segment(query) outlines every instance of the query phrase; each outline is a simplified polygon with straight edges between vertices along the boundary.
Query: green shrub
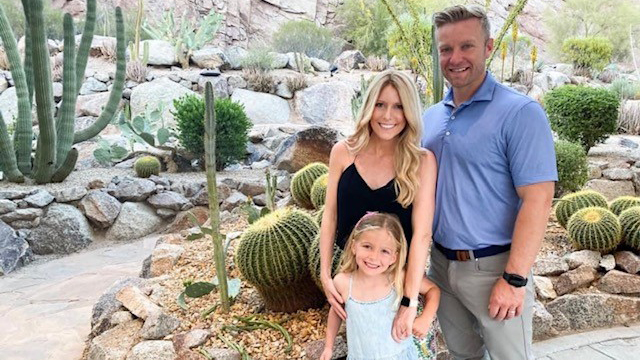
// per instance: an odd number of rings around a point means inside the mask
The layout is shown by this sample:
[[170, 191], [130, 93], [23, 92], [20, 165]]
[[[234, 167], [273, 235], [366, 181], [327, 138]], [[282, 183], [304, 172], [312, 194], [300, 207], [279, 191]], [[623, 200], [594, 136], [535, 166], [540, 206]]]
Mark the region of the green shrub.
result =
[[588, 70], [592, 69], [597, 70], [602, 70], [611, 60], [613, 48], [612, 44], [608, 39], [600, 37], [588, 37], [586, 38], [572, 38], [566, 39], [563, 43], [562, 49], [565, 58], [573, 63], [574, 68]]
[[341, 50], [343, 41], [334, 37], [331, 30], [321, 27], [310, 21], [304, 20], [298, 21], [290, 21], [282, 25], [273, 35], [273, 46], [275, 50], [283, 53], [292, 52], [302, 53], [308, 56], [331, 61], [338, 55]]
[[[247, 133], [252, 124], [245, 113], [243, 105], [234, 102], [229, 99], [215, 99], [216, 122], [216, 169], [221, 170], [227, 165], [244, 158], [246, 151]], [[204, 100], [196, 95], [187, 95], [173, 101], [175, 109], [172, 113], [177, 123], [179, 141], [184, 148], [196, 156], [202, 156], [204, 152], [204, 113], [205, 109]]]
[[610, 90], [616, 94], [622, 99], [628, 100], [631, 99], [635, 99], [638, 94], [640, 94], [640, 83], [631, 81], [627, 79], [621, 78], [617, 78], [619, 79], [614, 80], [609, 87]]
[[581, 86], [566, 85], [551, 91], [545, 95], [544, 100], [545, 107], [553, 130], [562, 138], [582, 145], [586, 152], [597, 143], [603, 141], [609, 135], [615, 133], [617, 125], [618, 111], [620, 101], [616, 95], [607, 89], [599, 89]]
[[266, 47], [254, 47], [248, 51], [247, 56], [242, 60], [241, 65], [243, 69], [259, 70], [264, 71], [268, 71], [273, 69], [273, 63], [275, 59], [273, 53]]
[[587, 157], [585, 152], [581, 145], [564, 140], [559, 140], [555, 145], [556, 159], [558, 174], [558, 181], [556, 185], [556, 196], [560, 196], [567, 192], [574, 192], [580, 189], [585, 184], [588, 179], [588, 168]]
[[346, 0], [337, 14], [338, 17], [344, 25], [341, 29], [340, 34], [357, 49], [361, 50], [365, 55], [386, 56], [388, 53], [386, 32], [391, 23], [390, 15], [382, 2], [378, 0]]

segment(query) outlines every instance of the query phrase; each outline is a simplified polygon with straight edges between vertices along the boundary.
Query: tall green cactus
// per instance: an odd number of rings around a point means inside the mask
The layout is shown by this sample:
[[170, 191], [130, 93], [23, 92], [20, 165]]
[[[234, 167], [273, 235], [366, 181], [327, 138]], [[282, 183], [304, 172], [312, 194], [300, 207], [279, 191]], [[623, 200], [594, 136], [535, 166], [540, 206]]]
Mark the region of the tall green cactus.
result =
[[290, 208], [283, 208], [264, 216], [248, 227], [242, 236], [237, 247], [235, 258], [235, 263], [245, 279], [255, 287], [265, 301], [265, 306], [269, 309], [275, 311], [291, 312], [312, 307], [319, 307], [323, 305], [325, 298], [312, 279], [308, 266], [308, 249], [319, 231], [318, 227], [310, 215], [301, 210]]
[[[57, 119], [53, 119], [55, 106], [53, 95], [51, 73], [43, 13], [43, 0], [22, 0], [25, 17], [26, 31], [25, 62], [22, 66], [14, 35], [2, 6], [0, 4], [0, 34], [6, 50], [16, 88], [18, 108], [13, 144], [7, 142], [6, 125], [0, 127], [0, 136], [4, 140], [0, 150], [2, 168], [11, 182], [19, 182], [24, 180], [24, 175], [32, 176], [37, 183], [47, 183], [53, 181], [63, 181], [73, 169], [78, 156], [77, 150], [72, 149], [72, 144], [95, 137], [112, 119], [119, 104], [123, 91], [126, 66], [125, 59], [124, 24], [120, 8], [116, 8], [117, 39], [117, 63], [116, 76], [107, 105], [96, 122], [84, 130], [74, 134], [75, 107], [79, 88], [83, 81], [95, 24], [96, 0], [87, 0], [87, 12], [84, 30], [79, 49], [75, 52], [75, 32], [71, 16], [67, 14], [64, 19], [64, 40], [65, 44], [63, 72], [63, 101]], [[32, 123], [31, 114], [32, 100], [34, 93], [37, 106], [39, 133], [34, 163], [31, 162], [32, 148]]]
[[220, 296], [222, 308], [224, 312], [228, 312], [230, 308], [230, 303], [225, 262], [225, 253], [220, 233], [219, 207], [217, 194], [216, 169], [216, 122], [213, 87], [211, 82], [207, 82], [205, 87], [205, 160], [207, 179], [207, 188], [209, 196], [209, 201], [210, 221], [212, 230], [211, 235], [214, 247], [214, 258], [216, 270], [216, 275], [219, 281]]

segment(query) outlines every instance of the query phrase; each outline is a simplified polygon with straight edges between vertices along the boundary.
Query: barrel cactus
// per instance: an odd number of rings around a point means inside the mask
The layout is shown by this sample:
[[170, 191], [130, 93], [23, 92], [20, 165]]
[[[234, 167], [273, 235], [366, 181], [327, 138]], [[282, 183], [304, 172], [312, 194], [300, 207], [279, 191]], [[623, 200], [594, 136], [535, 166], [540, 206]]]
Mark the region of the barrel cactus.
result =
[[256, 288], [264, 300], [267, 308], [274, 311], [291, 312], [314, 307], [320, 307], [324, 304], [325, 298], [323, 294], [313, 281], [308, 268], [308, 250], [319, 229], [312, 217], [304, 211], [291, 208], [283, 208], [268, 214], [250, 225], [241, 237], [235, 255], [235, 263], [243, 277]]
[[594, 206], [581, 209], [571, 216], [567, 225], [569, 238], [575, 248], [591, 250], [606, 253], [615, 249], [620, 243], [622, 236], [622, 228], [617, 216], [607, 209], [601, 207]]
[[317, 178], [314, 182], [311, 188], [310, 193], [310, 199], [312, 204], [315, 209], [319, 209], [324, 205], [328, 180], [328, 173], [325, 173]]
[[296, 203], [303, 208], [312, 209], [313, 205], [311, 201], [310, 192], [315, 180], [322, 175], [328, 173], [328, 167], [324, 164], [319, 162], [315, 162], [305, 166], [294, 174], [291, 181], [291, 195]]
[[616, 215], [620, 216], [623, 211], [632, 207], [640, 206], [640, 198], [632, 196], [621, 196], [612, 201], [609, 206], [610, 210]]
[[[320, 258], [319, 237], [319, 233], [314, 240], [309, 248], [308, 254], [309, 258], [309, 270], [314, 281], [318, 287], [322, 289], [322, 285], [320, 279]], [[333, 249], [332, 269], [331, 274], [332, 278], [337, 272], [339, 267], [340, 261], [342, 254], [342, 250], [338, 246], [334, 244]]]
[[555, 213], [559, 223], [562, 227], [567, 228], [567, 224], [571, 216], [577, 211], [585, 207], [596, 206], [608, 209], [608, 204], [606, 198], [601, 194], [592, 190], [585, 190], [566, 195], [558, 202], [555, 209]]
[[152, 156], [145, 156], [136, 160], [134, 167], [136, 173], [138, 177], [144, 178], [148, 178], [152, 175], [159, 175], [161, 167], [160, 161], [156, 157]]
[[322, 222], [322, 218], [324, 213], [324, 205], [319, 209], [317, 210], [313, 216], [314, 219], [320, 228]]
[[621, 212], [619, 219], [622, 227], [623, 237], [623, 243], [636, 251], [640, 251], [640, 206], [635, 206]]

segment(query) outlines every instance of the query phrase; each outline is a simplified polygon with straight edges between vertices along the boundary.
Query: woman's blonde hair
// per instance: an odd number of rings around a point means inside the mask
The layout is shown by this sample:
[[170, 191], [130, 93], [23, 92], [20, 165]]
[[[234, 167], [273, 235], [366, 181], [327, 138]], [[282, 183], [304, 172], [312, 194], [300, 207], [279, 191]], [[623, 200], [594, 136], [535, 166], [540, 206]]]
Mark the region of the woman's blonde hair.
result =
[[421, 133], [420, 104], [418, 94], [414, 83], [411, 77], [405, 73], [392, 69], [381, 72], [374, 77], [364, 96], [365, 100], [358, 113], [355, 132], [345, 142], [350, 152], [356, 154], [367, 146], [371, 132], [370, 121], [381, 90], [388, 85], [392, 85], [397, 91], [401, 101], [406, 122], [406, 126], [399, 135], [399, 141], [396, 149], [394, 165], [395, 175], [395, 188], [397, 195], [397, 202], [405, 208], [412, 203], [416, 195], [419, 183], [418, 171], [421, 151], [420, 147]]
[[341, 259], [340, 268], [339, 272], [351, 273], [357, 270], [357, 265], [353, 248], [364, 232], [380, 229], [386, 230], [390, 237], [394, 240], [396, 245], [397, 257], [396, 261], [385, 271], [393, 285], [397, 296], [394, 302], [396, 307], [403, 294], [403, 287], [404, 277], [403, 270], [406, 262], [407, 252], [407, 242], [400, 222], [397, 216], [392, 214], [375, 212], [369, 212], [362, 217], [355, 226], [346, 243]]

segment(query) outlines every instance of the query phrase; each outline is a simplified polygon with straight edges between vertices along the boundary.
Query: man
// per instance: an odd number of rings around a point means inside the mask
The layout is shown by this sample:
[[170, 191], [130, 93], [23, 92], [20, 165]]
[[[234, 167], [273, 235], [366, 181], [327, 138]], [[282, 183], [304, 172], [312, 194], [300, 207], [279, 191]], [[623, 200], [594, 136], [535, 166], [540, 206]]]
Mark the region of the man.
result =
[[[545, 113], [537, 102], [500, 84], [487, 72], [485, 63], [493, 48], [488, 19], [482, 8], [475, 6], [454, 6], [435, 14], [436, 38], [442, 72], [451, 85], [444, 100], [428, 109], [423, 117], [424, 127], [423, 146], [434, 152], [438, 162], [438, 173], [431, 259], [430, 278], [441, 288], [442, 294], [438, 316], [449, 351], [457, 359], [482, 359], [487, 351], [493, 360], [532, 359], [532, 309], [535, 300], [531, 269], [543, 238], [557, 176], [553, 139]], [[423, 269], [427, 250], [412, 244], [403, 303], [414, 305], [417, 292], [417, 282]], [[393, 331], [394, 338], [399, 339], [410, 335], [415, 309], [401, 305]]]

